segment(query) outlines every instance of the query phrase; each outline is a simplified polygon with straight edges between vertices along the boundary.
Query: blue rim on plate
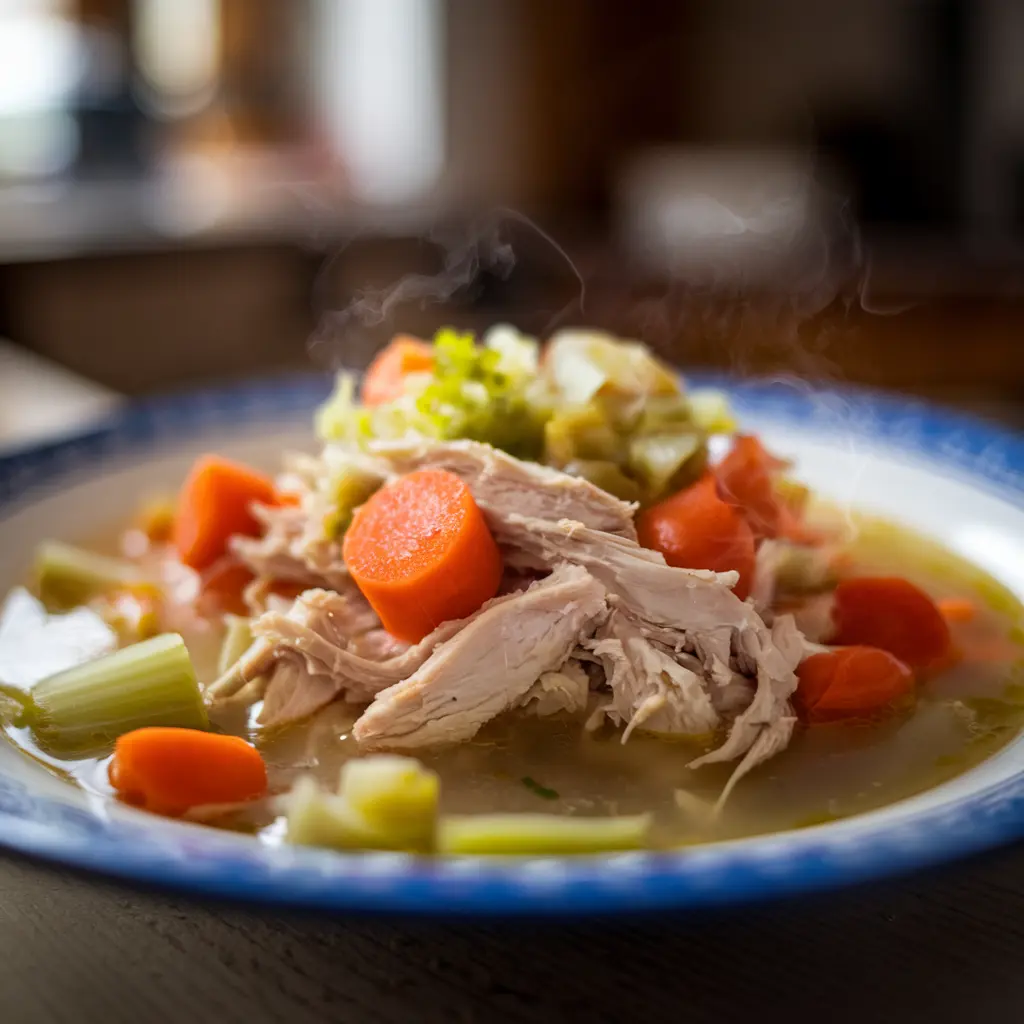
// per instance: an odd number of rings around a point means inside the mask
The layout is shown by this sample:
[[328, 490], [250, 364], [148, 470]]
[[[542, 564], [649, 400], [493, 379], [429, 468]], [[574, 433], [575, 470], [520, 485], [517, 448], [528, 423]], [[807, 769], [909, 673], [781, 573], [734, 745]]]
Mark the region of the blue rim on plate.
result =
[[[852, 830], [832, 825], [673, 852], [641, 852], [569, 859], [548, 858], [431, 860], [390, 853], [338, 854], [326, 851], [259, 844], [245, 838], [132, 813], [112, 815], [31, 792], [24, 783], [0, 774], [0, 847], [125, 880], [244, 901], [328, 910], [461, 914], [585, 914], [703, 906], [739, 902], [837, 886], [893, 875], [971, 854], [1024, 836], [1024, 776], [994, 783], [958, 801]], [[322, 377], [301, 376], [151, 400], [128, 407], [88, 433], [0, 459], [0, 520], [52, 483], [122, 457], [197, 436], [214, 428], [264, 425], [308, 413], [326, 394], [330, 384]], [[856, 425], [860, 435], [969, 475], [973, 483], [1024, 507], [1024, 438], [998, 427], [916, 401], [850, 389], [812, 392], [776, 384], [733, 385], [716, 380], [729, 390], [739, 412], [802, 428], [839, 418]]]

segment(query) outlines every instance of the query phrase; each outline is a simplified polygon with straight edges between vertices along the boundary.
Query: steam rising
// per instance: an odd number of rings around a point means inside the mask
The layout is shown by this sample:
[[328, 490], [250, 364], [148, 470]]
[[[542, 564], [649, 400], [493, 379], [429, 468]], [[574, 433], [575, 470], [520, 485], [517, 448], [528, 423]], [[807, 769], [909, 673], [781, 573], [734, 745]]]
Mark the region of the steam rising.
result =
[[[442, 255], [442, 268], [434, 274], [408, 274], [392, 285], [384, 288], [367, 287], [356, 293], [342, 309], [323, 312], [310, 343], [310, 352], [326, 349], [336, 362], [340, 362], [363, 339], [376, 328], [387, 328], [393, 334], [402, 311], [412, 305], [422, 309], [429, 305], [442, 305], [469, 295], [485, 273], [506, 281], [516, 268], [517, 258], [508, 234], [510, 223], [522, 225], [542, 240], [565, 263], [578, 285], [578, 294], [548, 321], [548, 331], [572, 308], [584, 309], [586, 286], [583, 276], [563, 247], [532, 220], [514, 210], [500, 209], [460, 230], [430, 232], [426, 240], [438, 248]], [[341, 252], [330, 258], [321, 271], [318, 283], [321, 289], [331, 268]]]

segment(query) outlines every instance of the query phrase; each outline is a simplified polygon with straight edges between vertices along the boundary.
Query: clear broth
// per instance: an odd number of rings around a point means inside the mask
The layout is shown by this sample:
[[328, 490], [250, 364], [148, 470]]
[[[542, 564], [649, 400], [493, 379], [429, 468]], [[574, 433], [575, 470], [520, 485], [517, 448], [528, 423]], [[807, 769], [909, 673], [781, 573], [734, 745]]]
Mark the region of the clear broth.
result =
[[[459, 812], [532, 811], [573, 814], [621, 814], [648, 811], [654, 814], [653, 844], [662, 847], [740, 837], [822, 823], [882, 807], [942, 783], [972, 768], [1013, 739], [1024, 723], [1024, 607], [994, 579], [935, 544], [890, 523], [857, 518], [847, 553], [859, 573], [897, 574], [911, 579], [935, 597], [968, 597], [977, 604], [978, 614], [969, 622], [952, 624], [956, 645], [1000, 650], [997, 660], [959, 664], [925, 684], [913, 712], [872, 723], [842, 723], [798, 729], [789, 749], [747, 775], [717, 818], [709, 813], [733, 767], [719, 764], [692, 771], [686, 765], [701, 751], [694, 744], [635, 733], [626, 745], [615, 731], [585, 732], [579, 719], [506, 715], [487, 726], [473, 741], [454, 747], [417, 753], [442, 779], [442, 810]], [[254, 725], [257, 710], [216, 725], [250, 738], [261, 750], [269, 766], [272, 792], [284, 792], [297, 775], [311, 772], [333, 787], [341, 764], [360, 753], [349, 733], [359, 709], [339, 702], [304, 724], [266, 732]], [[107, 758], [60, 762], [36, 748], [28, 731], [10, 729], [8, 738], [51, 770], [94, 793], [113, 797], [106, 778]], [[182, 629], [202, 681], [214, 678], [221, 628], [208, 622], [201, 627]], [[282, 830], [268, 802], [243, 813], [221, 817], [210, 823], [253, 832], [268, 842], [278, 841]], [[93, 548], [118, 550], [110, 537]]]

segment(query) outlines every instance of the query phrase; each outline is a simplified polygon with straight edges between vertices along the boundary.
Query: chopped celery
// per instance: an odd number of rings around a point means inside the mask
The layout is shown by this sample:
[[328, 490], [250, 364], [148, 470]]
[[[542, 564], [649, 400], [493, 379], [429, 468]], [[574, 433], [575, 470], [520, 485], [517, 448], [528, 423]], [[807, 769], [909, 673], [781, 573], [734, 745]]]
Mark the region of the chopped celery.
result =
[[634, 432], [640, 434], [650, 434], [696, 432], [696, 426], [689, 398], [681, 394], [652, 396], [646, 400], [633, 428]]
[[647, 845], [651, 821], [649, 815], [596, 818], [588, 818], [539, 814], [443, 815], [438, 825], [438, 850], [444, 854], [536, 855], [578, 854], [641, 848]]
[[179, 634], [162, 634], [37, 682], [32, 691], [33, 705], [29, 721], [43, 749], [81, 757], [102, 750], [123, 733], [145, 726], [172, 726], [207, 729], [207, 716], [187, 648]]
[[324, 522], [325, 535], [335, 540], [344, 534], [351, 522], [353, 512], [380, 488], [384, 479], [378, 474], [354, 464], [339, 469], [326, 483], [327, 511]]
[[564, 410], [554, 415], [544, 426], [544, 460], [548, 465], [563, 466], [572, 460], [606, 461], [617, 463], [626, 455], [624, 442], [601, 409], [593, 404]]
[[533, 458], [540, 453], [544, 420], [550, 415], [536, 370], [536, 350], [533, 341], [500, 334], [477, 346], [472, 335], [445, 328], [434, 337], [434, 372], [408, 378], [406, 393], [394, 401], [370, 407], [362, 406], [356, 398], [354, 377], [340, 375], [335, 393], [317, 414], [317, 431], [323, 440], [362, 443], [371, 438], [384, 439], [416, 435], [441, 439], [468, 438], [483, 441], [522, 457]]
[[437, 816], [439, 779], [413, 759], [387, 756], [375, 756], [347, 763], [343, 770], [339, 793], [326, 792], [310, 777], [299, 779], [287, 799], [287, 839], [292, 843], [344, 849], [392, 849], [427, 852], [433, 847]]
[[40, 545], [36, 552], [35, 573], [40, 595], [46, 603], [64, 607], [70, 607], [80, 604], [97, 595], [118, 588], [143, 582], [138, 568], [129, 562], [101, 555], [58, 542], [48, 541]]
[[549, 342], [543, 370], [561, 399], [572, 405], [584, 405], [600, 394], [608, 393], [641, 396], [672, 394], [680, 390], [678, 377], [641, 343], [619, 340], [600, 332], [569, 330], [557, 333]]
[[730, 407], [727, 396], [722, 392], [711, 389], [696, 389], [689, 394], [689, 403], [694, 421], [707, 433], [734, 433], [737, 428], [737, 423]]
[[820, 549], [779, 542], [775, 542], [779, 545], [778, 560], [776, 567], [776, 584], [779, 591], [792, 594], [810, 594], [831, 589], [838, 581], [838, 575], [828, 552]]
[[635, 437], [630, 443], [630, 468], [637, 477], [643, 481], [649, 498], [654, 499], [668, 492], [677, 490], [696, 479], [704, 469], [706, 458], [706, 450], [702, 435], [691, 431]]
[[415, 847], [432, 845], [437, 817], [440, 783], [438, 775], [424, 768], [416, 759], [393, 755], [377, 755], [348, 761], [342, 768], [339, 794], [379, 832], [394, 837], [395, 841]]
[[287, 798], [286, 841], [298, 845], [319, 846], [337, 849], [379, 848], [379, 838], [373, 830], [342, 796], [325, 791], [313, 777], [305, 776], [297, 780]]
[[229, 671], [249, 648], [253, 641], [250, 619], [244, 616], [226, 615], [225, 620], [226, 629], [218, 657], [217, 670], [217, 678], [221, 677]]
[[639, 484], [624, 473], [620, 467], [613, 462], [597, 460], [574, 460], [563, 467], [565, 472], [585, 479], [602, 489], [625, 501], [639, 501], [642, 497], [642, 492]]

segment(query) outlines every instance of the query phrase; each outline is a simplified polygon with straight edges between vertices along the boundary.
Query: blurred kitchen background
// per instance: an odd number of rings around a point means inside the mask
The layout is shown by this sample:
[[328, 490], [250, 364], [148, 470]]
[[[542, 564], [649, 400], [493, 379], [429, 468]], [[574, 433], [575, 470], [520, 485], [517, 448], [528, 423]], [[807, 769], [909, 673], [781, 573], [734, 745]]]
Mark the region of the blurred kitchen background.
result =
[[[36, 355], [121, 393], [144, 393], [241, 375], [365, 361], [375, 345], [398, 329], [429, 333], [443, 321], [478, 326], [501, 317], [539, 334], [558, 324], [589, 322], [644, 339], [682, 364], [797, 373], [912, 391], [1024, 421], [1024, 0], [283, 0], [0, 0], [0, 332], [7, 354]], [[413, 274], [404, 293], [386, 289]]]

